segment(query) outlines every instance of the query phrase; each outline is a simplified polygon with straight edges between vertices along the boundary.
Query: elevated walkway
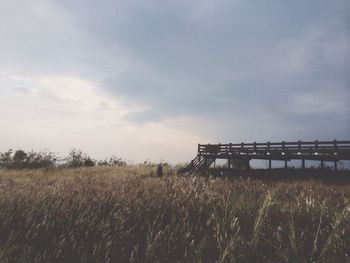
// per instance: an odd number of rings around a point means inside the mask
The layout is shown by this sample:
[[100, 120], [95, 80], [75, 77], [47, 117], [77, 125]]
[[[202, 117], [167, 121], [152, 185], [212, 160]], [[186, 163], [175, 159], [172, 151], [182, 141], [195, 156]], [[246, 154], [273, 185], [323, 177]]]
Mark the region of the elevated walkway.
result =
[[189, 173], [197, 173], [207, 171], [214, 162], [218, 159], [226, 159], [228, 162], [228, 168], [231, 168], [233, 163], [238, 161], [243, 164], [247, 168], [249, 168], [249, 161], [253, 159], [260, 159], [269, 161], [268, 168], [271, 169], [273, 160], [285, 161], [284, 167], [288, 168], [288, 161], [295, 160], [301, 160], [301, 167], [305, 169], [305, 160], [313, 160], [320, 161], [320, 167], [323, 168], [325, 161], [330, 161], [334, 163], [334, 169], [337, 170], [337, 162], [344, 160], [350, 160], [350, 141], [319, 141], [315, 141], [279, 142], [255, 143], [243, 143], [235, 144], [231, 143], [227, 144], [198, 144], [198, 151], [197, 155], [184, 170]]

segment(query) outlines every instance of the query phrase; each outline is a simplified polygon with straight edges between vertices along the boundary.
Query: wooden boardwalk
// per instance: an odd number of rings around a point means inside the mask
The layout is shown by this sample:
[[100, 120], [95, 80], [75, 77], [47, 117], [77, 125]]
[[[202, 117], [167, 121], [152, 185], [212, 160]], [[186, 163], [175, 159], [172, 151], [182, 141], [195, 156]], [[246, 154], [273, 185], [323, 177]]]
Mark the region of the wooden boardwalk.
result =
[[238, 161], [246, 166], [246, 168], [249, 168], [249, 161], [253, 159], [258, 159], [267, 160], [269, 169], [272, 169], [272, 160], [284, 161], [284, 167], [288, 168], [288, 161], [295, 160], [301, 160], [301, 168], [305, 168], [305, 160], [313, 160], [320, 161], [320, 167], [323, 168], [325, 161], [330, 161], [334, 163], [334, 169], [337, 170], [337, 163], [342, 160], [350, 160], [350, 141], [339, 141], [335, 140], [331, 141], [315, 141], [280, 142], [252, 143], [243, 143], [235, 144], [231, 143], [227, 144], [198, 144], [198, 151], [197, 155], [186, 168], [186, 172], [192, 173], [195, 172], [200, 172], [208, 170], [213, 163], [218, 159], [226, 159], [228, 163], [228, 168], [231, 168], [233, 163]]

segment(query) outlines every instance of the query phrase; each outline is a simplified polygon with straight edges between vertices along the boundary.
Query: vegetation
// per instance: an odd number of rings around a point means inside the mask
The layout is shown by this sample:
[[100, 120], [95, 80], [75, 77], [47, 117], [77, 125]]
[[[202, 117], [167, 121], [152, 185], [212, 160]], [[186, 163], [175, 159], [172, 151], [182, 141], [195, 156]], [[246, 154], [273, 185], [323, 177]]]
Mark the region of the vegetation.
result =
[[37, 152], [34, 151], [26, 152], [23, 150], [18, 150], [14, 151], [11, 149], [3, 153], [0, 153], [0, 168], [5, 169], [32, 169], [60, 167], [78, 168], [81, 167], [106, 166], [123, 166], [127, 163], [120, 158], [113, 156], [107, 159], [103, 160], [96, 160], [92, 158], [88, 155], [82, 151], [78, 149], [73, 149], [69, 152], [68, 156], [59, 158], [55, 153], [45, 151]]
[[325, 184], [315, 180], [299, 181], [266, 181], [247, 179], [232, 179], [177, 176], [175, 171], [168, 166], [164, 167], [164, 176], [160, 178], [154, 176], [156, 167], [150, 166], [108, 166], [102, 167], [70, 169], [66, 168], [38, 170], [16, 170], [0, 171], [0, 262], [258, 262], [350, 262], [350, 184]]
[[0, 154], [0, 168], [11, 169], [32, 169], [47, 168], [55, 166], [58, 160], [54, 153], [50, 152], [33, 152], [35, 151], [26, 152], [22, 150], [18, 150], [14, 151], [11, 149], [6, 152]]

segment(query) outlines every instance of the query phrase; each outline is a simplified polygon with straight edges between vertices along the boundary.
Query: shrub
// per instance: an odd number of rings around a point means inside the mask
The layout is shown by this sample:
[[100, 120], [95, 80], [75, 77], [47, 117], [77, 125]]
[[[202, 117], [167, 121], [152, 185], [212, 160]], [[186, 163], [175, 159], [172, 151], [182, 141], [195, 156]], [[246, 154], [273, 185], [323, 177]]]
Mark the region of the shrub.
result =
[[28, 153], [27, 152], [26, 163], [26, 168], [29, 169], [47, 168], [51, 167], [55, 167], [57, 164], [57, 158], [54, 153], [50, 152], [40, 151], [42, 152], [36, 152], [32, 151]]
[[98, 161], [97, 165], [100, 166], [125, 166], [128, 164], [121, 158], [113, 155], [108, 159]]
[[23, 150], [16, 150], [15, 152], [11, 149], [4, 153], [0, 153], [0, 167], [7, 169], [30, 169], [47, 168], [52, 167], [56, 165], [57, 158], [55, 157], [54, 153], [50, 152], [40, 151], [42, 152], [33, 152], [35, 151], [26, 152]]
[[13, 161], [12, 156], [13, 151], [14, 150], [10, 149], [8, 151], [4, 153], [0, 153], [0, 168], [9, 168], [12, 164]]
[[91, 157], [84, 153], [80, 150], [76, 149], [72, 149], [68, 155], [65, 159], [65, 161], [66, 161], [64, 165], [67, 167], [73, 168], [84, 167], [90, 167], [95, 166], [95, 162]]

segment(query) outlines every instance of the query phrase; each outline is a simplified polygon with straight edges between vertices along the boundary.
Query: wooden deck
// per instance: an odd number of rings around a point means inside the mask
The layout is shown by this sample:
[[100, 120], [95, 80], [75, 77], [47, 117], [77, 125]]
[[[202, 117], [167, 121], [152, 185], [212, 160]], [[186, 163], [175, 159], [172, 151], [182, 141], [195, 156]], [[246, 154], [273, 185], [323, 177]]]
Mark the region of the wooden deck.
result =
[[288, 161], [295, 160], [301, 160], [301, 168], [305, 168], [305, 160], [313, 160], [320, 161], [320, 167], [323, 168], [325, 161], [330, 161], [334, 163], [334, 169], [337, 170], [337, 162], [344, 160], [350, 160], [350, 141], [339, 141], [335, 140], [331, 141], [317, 141], [276, 142], [256, 143], [258, 142], [248, 143], [240, 143], [236, 144], [232, 143], [224, 144], [198, 144], [198, 151], [197, 155], [186, 168], [186, 172], [192, 173], [204, 171], [209, 169], [216, 159], [226, 159], [228, 162], [228, 168], [231, 168], [231, 165], [235, 160], [245, 164], [246, 168], [249, 168], [249, 161], [253, 159], [258, 159], [267, 160], [269, 169], [272, 169], [272, 161], [275, 160], [284, 161], [285, 163], [284, 167], [288, 168]]

